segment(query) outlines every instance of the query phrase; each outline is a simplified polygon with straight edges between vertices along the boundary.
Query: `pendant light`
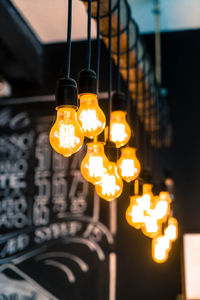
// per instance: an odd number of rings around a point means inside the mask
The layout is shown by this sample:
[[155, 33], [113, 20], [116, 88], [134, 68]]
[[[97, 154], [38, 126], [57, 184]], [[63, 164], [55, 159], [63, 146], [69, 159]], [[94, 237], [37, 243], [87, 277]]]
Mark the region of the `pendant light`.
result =
[[[110, 119], [110, 140], [115, 143], [116, 148], [120, 148], [127, 144], [131, 136], [131, 129], [129, 125], [126, 120], [127, 110], [127, 100], [125, 94], [120, 91], [120, 75], [121, 77], [120, 70], [120, 40], [121, 32], [120, 28], [121, 22], [121, 4], [119, 0], [118, 2], [118, 13], [117, 34], [117, 66], [118, 70], [117, 77], [117, 90], [114, 94], [113, 92], [112, 101], [112, 107]], [[129, 39], [128, 35], [129, 33], [127, 35], [128, 39]]]
[[152, 256], [153, 260], [157, 263], [163, 263], [167, 261], [169, 252], [171, 248], [171, 243], [169, 239], [167, 237], [163, 236], [158, 236], [152, 240]]
[[170, 217], [168, 220], [168, 225], [166, 229], [165, 230], [165, 236], [172, 242], [176, 241], [178, 237], [178, 222], [176, 218]]
[[102, 177], [107, 170], [108, 166], [108, 160], [104, 152], [104, 143], [100, 142], [89, 142], [91, 143], [87, 143], [87, 153], [83, 160], [82, 159], [81, 168], [81, 172], [84, 178], [88, 181], [94, 184], [96, 184], [100, 182]]
[[81, 70], [78, 76], [78, 97], [80, 102], [80, 106], [77, 113], [78, 119], [82, 129], [85, 136], [91, 139], [95, 138], [98, 135], [104, 130], [106, 122], [105, 116], [98, 104], [97, 93], [97, 80], [95, 71], [91, 70], [90, 65], [91, 67], [91, 1], [93, 0], [88, 0], [88, 24], [87, 28], [88, 40], [88, 64], [87, 69]]
[[126, 147], [121, 149], [121, 156], [119, 160], [117, 162], [118, 170], [120, 175], [126, 182], [130, 182], [136, 179], [139, 175], [141, 171], [141, 166], [139, 161], [136, 156], [136, 148], [130, 147]]
[[80, 125], [77, 120], [77, 116], [76, 112], [77, 106], [77, 88], [76, 83], [73, 79], [69, 78], [70, 68], [71, 46], [71, 32], [72, 10], [72, 0], [68, 0], [68, 19], [67, 42], [67, 68], [66, 77], [59, 79], [57, 83], [56, 94], [56, 102], [57, 118], [50, 132], [49, 139], [51, 145], [55, 151], [67, 157], [78, 151], [82, 147], [84, 140], [84, 136]]
[[106, 171], [103, 175], [99, 183], [95, 185], [95, 188], [98, 195], [102, 198], [107, 201], [111, 201], [120, 196], [123, 190], [123, 183], [118, 173], [116, 161], [117, 159], [117, 154], [115, 146], [115, 144], [111, 142], [110, 137], [111, 137], [110, 132], [110, 125], [111, 123], [110, 114], [112, 110], [111, 94], [112, 88], [112, 45], [111, 47], [112, 39], [111, 35], [112, 25], [112, 2], [113, 1], [109, 0], [109, 90], [109, 108], [108, 127], [109, 125], [108, 132], [108, 139], [106, 144], [105, 147], [106, 156], [108, 157], [108, 162]]
[[[121, 178], [127, 182], [130, 182], [136, 179], [139, 175], [141, 171], [141, 166], [139, 161], [136, 155], [136, 149], [135, 147], [131, 147], [132, 140], [130, 140], [131, 138], [131, 129], [130, 131], [130, 135], [127, 141], [128, 143], [129, 141], [129, 145], [121, 149], [121, 156], [118, 160], [117, 162], [119, 174], [120, 174]], [[132, 108], [131, 101], [132, 101], [130, 96], [129, 87], [129, 50], [130, 46], [129, 37], [129, 26], [128, 24], [127, 37], [127, 83], [128, 87], [127, 91], [128, 97], [128, 122], [130, 125], [131, 121], [131, 116], [130, 118], [131, 112], [131, 106]], [[136, 75], [137, 73], [137, 63], [135, 64], [136, 70]], [[137, 75], [136, 77], [136, 87], [138, 83], [137, 80]], [[137, 60], [137, 50], [136, 51], [136, 62]], [[128, 128], [130, 128], [129, 125]], [[136, 95], [137, 97], [137, 92]], [[136, 47], [137, 48], [137, 44]]]

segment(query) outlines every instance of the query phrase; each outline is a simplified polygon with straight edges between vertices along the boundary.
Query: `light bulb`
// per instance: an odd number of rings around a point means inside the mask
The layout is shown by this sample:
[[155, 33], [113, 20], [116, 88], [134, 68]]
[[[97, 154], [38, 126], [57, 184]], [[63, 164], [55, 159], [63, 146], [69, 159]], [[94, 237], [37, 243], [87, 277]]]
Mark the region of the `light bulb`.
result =
[[155, 196], [154, 199], [155, 204], [153, 209], [150, 209], [149, 214], [150, 216], [155, 218], [160, 221], [165, 222], [166, 222], [167, 218], [169, 214], [170, 206], [170, 202], [168, 201], [169, 199], [165, 197], [161, 194], [166, 192], [161, 192], [159, 196]]
[[85, 93], [80, 95], [79, 96], [80, 102], [80, 106], [77, 113], [78, 119], [79, 122], [82, 128], [83, 132], [85, 136], [91, 139], [98, 135], [104, 130], [106, 122], [106, 120], [105, 116], [103, 112], [98, 105], [97, 95], [95, 94], [89, 93]]
[[145, 200], [145, 197], [150, 200], [147, 201], [150, 201], [150, 205], [149, 209], [154, 206], [154, 196], [152, 192], [153, 185], [151, 184], [143, 184], [143, 196]]
[[142, 196], [137, 198], [136, 201], [136, 202], [140, 207], [143, 211], [149, 211], [151, 204], [151, 197], [148, 195], [146, 194]]
[[51, 146], [52, 146], [55, 151], [67, 157], [78, 151], [82, 146], [84, 141], [84, 136], [81, 128], [79, 122], [78, 124], [77, 117], [75, 107], [68, 105], [62, 105], [64, 106], [60, 106], [56, 107], [57, 113], [57, 118], [50, 132], [49, 138]]
[[112, 162], [108, 162], [106, 169], [106, 171], [103, 175], [99, 183], [97, 184], [96, 185], [96, 191], [99, 196], [103, 199], [109, 201], [111, 201], [120, 196], [122, 192], [123, 188], [123, 182], [119, 176], [117, 171], [117, 167], [116, 163]]
[[104, 152], [104, 143], [98, 142], [92, 142], [87, 144], [87, 153], [83, 160], [81, 164], [81, 172], [84, 178], [88, 181], [94, 184], [97, 184], [101, 179], [103, 175], [106, 171], [108, 160]]
[[126, 112], [124, 111], [113, 111], [112, 113], [111, 111], [110, 130], [110, 137], [111, 141], [115, 143], [116, 147], [119, 148], [127, 144], [131, 136], [131, 130], [129, 125], [126, 121]]
[[168, 258], [168, 254], [171, 248], [171, 244], [169, 240], [164, 236], [158, 236], [152, 240], [152, 257], [154, 261], [158, 263], [162, 263], [166, 262]]
[[176, 240], [178, 236], [178, 223], [176, 218], [174, 218], [170, 217], [168, 220], [168, 225], [166, 229], [165, 230], [165, 237], [171, 241], [172, 241], [172, 242]]
[[143, 228], [142, 226], [142, 230], [143, 234], [151, 238], [153, 238], [157, 236], [161, 233], [161, 225], [159, 224], [157, 219], [151, 216], [146, 216], [144, 222], [145, 220], [145, 224]]
[[126, 212], [125, 216], [128, 223], [133, 227], [137, 229], [140, 229], [144, 224], [144, 214], [143, 210], [138, 204], [136, 201], [138, 198], [138, 196], [131, 196], [130, 199], [130, 203], [126, 211]]
[[117, 164], [120, 176], [127, 182], [130, 182], [136, 179], [139, 175], [141, 170], [141, 166], [139, 161], [136, 156], [136, 149], [131, 147], [126, 147], [121, 149], [121, 156], [119, 160], [118, 159]]

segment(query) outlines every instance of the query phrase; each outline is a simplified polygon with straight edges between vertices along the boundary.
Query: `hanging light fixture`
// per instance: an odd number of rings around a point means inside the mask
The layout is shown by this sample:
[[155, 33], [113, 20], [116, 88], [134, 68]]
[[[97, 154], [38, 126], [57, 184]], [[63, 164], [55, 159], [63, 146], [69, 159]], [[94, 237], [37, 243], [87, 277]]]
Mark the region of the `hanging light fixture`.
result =
[[126, 98], [124, 93], [120, 92], [115, 92], [112, 97], [112, 109], [110, 123], [110, 137], [111, 141], [115, 143], [116, 147], [119, 148], [127, 144], [131, 136], [131, 130], [129, 125], [126, 120], [126, 114], [127, 116], [126, 107]]
[[137, 229], [141, 229], [144, 225], [145, 219], [144, 211], [143, 207], [139, 204], [142, 197], [140, 197], [137, 195], [130, 197], [130, 203], [126, 211], [126, 214], [125, 214], [127, 222], [133, 227]]
[[106, 144], [105, 147], [106, 156], [108, 157], [108, 162], [107, 166], [106, 171], [103, 175], [100, 181], [95, 187], [97, 194], [102, 198], [108, 201], [111, 201], [120, 196], [123, 190], [123, 182], [118, 173], [116, 161], [117, 161], [117, 150], [114, 143], [112, 143], [111, 138], [111, 133], [110, 129], [111, 119], [112, 103], [111, 99], [112, 83], [112, 37], [111, 33], [112, 27], [112, 2], [113, 1], [109, 0], [109, 86], [108, 90], [109, 96], [109, 111], [108, 122], [109, 126], [108, 131], [108, 139]]
[[169, 252], [171, 248], [171, 243], [169, 239], [164, 236], [158, 236], [152, 240], [152, 256], [153, 260], [157, 263], [163, 263], [167, 261]]
[[88, 181], [94, 184], [96, 184], [100, 182], [102, 177], [107, 170], [108, 166], [108, 160], [104, 152], [104, 143], [100, 142], [90, 142], [92, 143], [87, 143], [87, 153], [83, 160], [81, 164], [81, 172], [84, 178]]
[[168, 220], [168, 225], [166, 229], [165, 230], [165, 234], [166, 238], [167, 238], [172, 242], [174, 242], [178, 237], [178, 222], [176, 218], [170, 217]]
[[102, 198], [107, 201], [111, 201], [117, 198], [121, 195], [123, 188], [123, 183], [119, 175], [118, 175], [116, 163], [109, 161], [106, 171], [101, 178], [100, 182], [97, 184], [96, 184], [95, 188], [98, 195]]
[[104, 130], [106, 122], [105, 116], [98, 104], [97, 93], [97, 80], [95, 71], [91, 70], [90, 65], [91, 67], [91, 0], [88, 0], [88, 25], [87, 29], [88, 35], [88, 64], [87, 69], [81, 70], [78, 76], [78, 97], [80, 102], [80, 106], [77, 113], [78, 119], [82, 129], [85, 136], [91, 139], [95, 138], [98, 135]]
[[85, 69], [87, 70], [83, 70], [79, 73], [78, 82], [78, 91], [79, 95], [78, 95], [80, 102], [80, 106], [77, 113], [78, 119], [82, 129], [85, 136], [91, 139], [100, 134], [104, 130], [106, 122], [105, 115], [101, 109], [98, 105], [98, 101], [96, 91], [96, 74], [93, 70], [89, 70]]
[[121, 156], [119, 160], [117, 162], [118, 170], [120, 175], [126, 182], [130, 182], [136, 179], [139, 175], [141, 170], [141, 166], [139, 161], [136, 156], [136, 148], [130, 147], [126, 147], [121, 149]]
[[72, 8], [72, 0], [68, 0], [68, 25], [67, 48], [67, 68], [66, 77], [59, 79], [57, 83], [56, 94], [56, 102], [57, 118], [50, 132], [49, 139], [51, 145], [55, 151], [67, 157], [78, 151], [81, 148], [84, 141], [84, 136], [81, 128], [77, 120], [76, 110], [77, 108], [77, 88], [76, 83], [73, 79], [69, 78], [70, 69], [71, 37], [71, 30]]

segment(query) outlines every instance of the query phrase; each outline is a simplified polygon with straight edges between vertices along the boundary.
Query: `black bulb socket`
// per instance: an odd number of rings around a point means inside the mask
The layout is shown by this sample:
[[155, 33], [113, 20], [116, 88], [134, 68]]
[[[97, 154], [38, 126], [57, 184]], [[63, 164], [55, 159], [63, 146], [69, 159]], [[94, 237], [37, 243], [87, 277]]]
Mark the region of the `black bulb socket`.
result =
[[71, 78], [64, 77], [58, 79], [56, 89], [56, 107], [62, 106], [65, 105], [77, 106], [77, 85], [75, 80]]
[[97, 80], [95, 71], [88, 69], [84, 69], [79, 72], [77, 82], [78, 90], [78, 94], [82, 94], [87, 93], [96, 94], [97, 92]]
[[127, 106], [126, 95], [122, 92], [114, 92], [112, 95], [112, 111], [125, 111], [126, 113], [127, 109]]
[[108, 161], [115, 162], [116, 164], [118, 156], [117, 155], [117, 149], [115, 145], [116, 144], [110, 141], [107, 141], [107, 142], [104, 148], [105, 149], [105, 153], [107, 157], [110, 160]]

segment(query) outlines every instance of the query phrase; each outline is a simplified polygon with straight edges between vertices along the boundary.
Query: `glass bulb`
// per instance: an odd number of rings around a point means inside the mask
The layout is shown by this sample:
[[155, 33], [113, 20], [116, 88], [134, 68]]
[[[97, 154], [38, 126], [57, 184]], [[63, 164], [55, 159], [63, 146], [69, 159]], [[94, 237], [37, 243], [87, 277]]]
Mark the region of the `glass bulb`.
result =
[[138, 196], [131, 196], [130, 199], [130, 203], [126, 211], [126, 212], [125, 216], [128, 223], [133, 227], [137, 229], [140, 229], [144, 224], [144, 214], [143, 209], [139, 206], [137, 202]]
[[143, 234], [151, 238], [153, 238], [157, 236], [161, 233], [161, 229], [162, 229], [160, 224], [159, 224], [157, 219], [151, 216], [146, 216], [145, 219], [145, 224], [143, 228], [142, 226], [142, 230]]
[[130, 182], [136, 179], [139, 175], [141, 170], [141, 166], [139, 161], [136, 156], [136, 148], [128, 147], [126, 147], [121, 149], [121, 156], [119, 160], [117, 161], [118, 171], [119, 169], [119, 174], [126, 182]]
[[123, 188], [123, 182], [119, 176], [117, 171], [117, 167], [116, 163], [112, 162], [110, 162], [107, 164], [106, 171], [103, 175], [100, 181], [96, 186], [96, 191], [99, 196], [103, 199], [109, 201], [111, 201], [120, 196], [122, 192]]
[[88, 181], [94, 184], [97, 184], [101, 179], [106, 170], [108, 164], [108, 160], [104, 152], [104, 143], [98, 142], [92, 142], [87, 144], [87, 153], [83, 160], [81, 164], [81, 172], [84, 178]]
[[67, 157], [78, 151], [82, 146], [84, 141], [84, 136], [81, 128], [79, 122], [78, 124], [77, 117], [75, 107], [67, 105], [63, 106], [60, 106], [56, 108], [57, 112], [57, 118], [50, 132], [49, 138], [51, 146], [52, 146], [55, 151]]
[[174, 241], [178, 238], [178, 223], [176, 218], [174, 218], [170, 217], [168, 220], [168, 225], [166, 229], [165, 230], [165, 237], [168, 239], [173, 242]]
[[158, 263], [162, 263], [166, 262], [168, 258], [168, 254], [171, 248], [171, 244], [169, 240], [164, 236], [158, 236], [152, 240], [152, 257], [154, 261]]
[[126, 121], [126, 112], [122, 111], [113, 111], [112, 113], [111, 111], [110, 130], [110, 135], [111, 141], [115, 143], [116, 147], [119, 148], [127, 144], [131, 136], [131, 130], [129, 125]]
[[160, 221], [165, 222], [167, 221], [167, 218], [169, 214], [170, 206], [170, 202], [164, 197], [159, 195], [154, 197], [155, 203], [155, 207], [149, 211], [150, 216], [154, 217], [155, 218]]
[[98, 105], [97, 95], [95, 94], [89, 93], [79, 94], [80, 104], [80, 106], [77, 113], [78, 120], [82, 128], [83, 132], [85, 136], [91, 139], [98, 135], [104, 130], [106, 122], [106, 120], [105, 116], [103, 112]]
[[154, 205], [154, 196], [152, 192], [153, 185], [151, 184], [143, 184], [143, 196], [147, 197], [149, 199], [150, 203], [150, 207], [153, 207]]

